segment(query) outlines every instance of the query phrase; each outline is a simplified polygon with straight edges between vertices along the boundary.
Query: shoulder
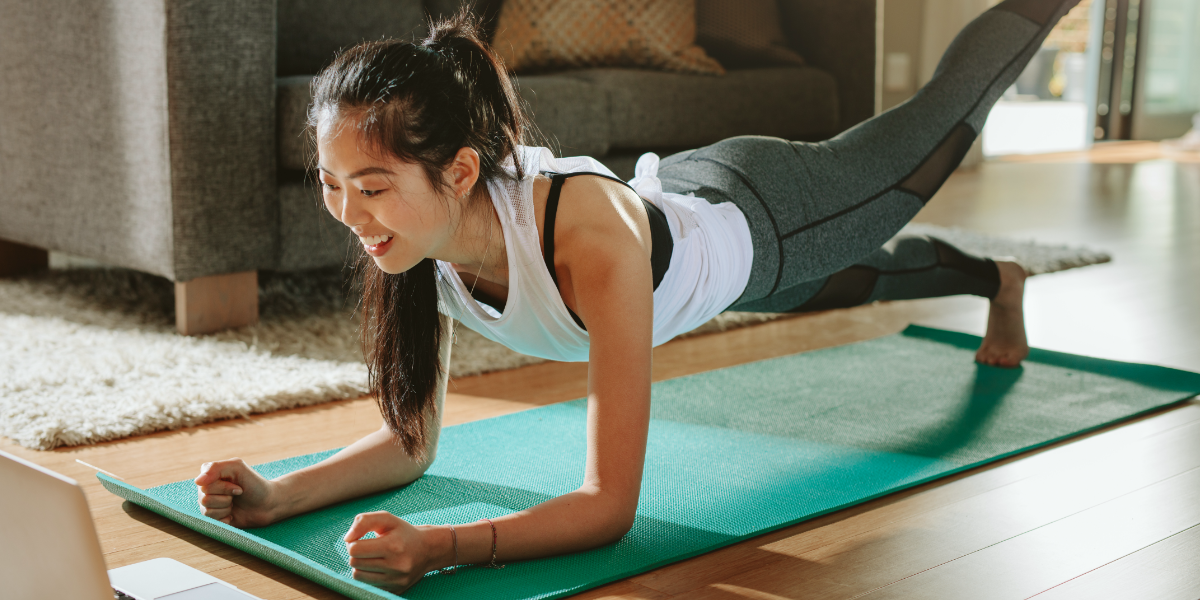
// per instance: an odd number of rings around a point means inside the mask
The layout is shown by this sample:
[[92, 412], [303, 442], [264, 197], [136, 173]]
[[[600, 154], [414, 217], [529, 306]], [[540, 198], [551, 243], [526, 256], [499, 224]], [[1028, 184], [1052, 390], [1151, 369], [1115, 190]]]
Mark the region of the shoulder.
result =
[[648, 241], [648, 231], [645, 207], [640, 197], [628, 187], [618, 182], [597, 176], [578, 176], [568, 178], [563, 182], [558, 209], [557, 220], [567, 239], [556, 234], [556, 242], [588, 241], [593, 242], [635, 242], [639, 246]]
[[649, 269], [650, 243], [649, 227], [644, 205], [638, 195], [622, 183], [595, 176], [577, 176], [568, 178], [564, 182], [557, 210], [555, 235], [556, 264], [569, 272], [568, 278], [577, 286], [584, 283], [579, 277], [588, 277], [604, 285], [618, 282], [623, 276], [640, 277], [642, 265]]
[[560, 199], [560, 211], [566, 210], [578, 217], [587, 217], [579, 220], [579, 224], [612, 225], [620, 223], [628, 225], [628, 215], [644, 215], [645, 209], [640, 196], [626, 185], [603, 177], [586, 175], [566, 178], [563, 184]]

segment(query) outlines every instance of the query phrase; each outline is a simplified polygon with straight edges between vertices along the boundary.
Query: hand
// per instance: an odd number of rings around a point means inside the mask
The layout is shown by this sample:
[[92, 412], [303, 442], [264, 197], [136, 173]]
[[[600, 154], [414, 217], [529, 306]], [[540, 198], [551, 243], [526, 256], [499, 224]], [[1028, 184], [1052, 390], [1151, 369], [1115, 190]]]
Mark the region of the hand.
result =
[[[432, 549], [426, 537], [427, 528], [418, 528], [386, 511], [359, 514], [344, 538], [347, 546], [353, 578], [398, 594], [418, 582], [426, 573], [434, 568]], [[375, 532], [378, 537], [371, 539], [360, 539], [369, 532]]]
[[204, 464], [199, 475], [194, 481], [199, 488], [199, 499], [204, 515], [238, 528], [261, 527], [274, 522], [278, 493], [276, 484], [262, 477], [238, 457]]

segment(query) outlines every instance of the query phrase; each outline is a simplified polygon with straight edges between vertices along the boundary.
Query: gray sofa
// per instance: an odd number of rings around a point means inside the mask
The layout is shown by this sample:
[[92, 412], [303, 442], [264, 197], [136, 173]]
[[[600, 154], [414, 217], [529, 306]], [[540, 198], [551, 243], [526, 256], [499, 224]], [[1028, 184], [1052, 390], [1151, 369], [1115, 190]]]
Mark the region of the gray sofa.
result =
[[[340, 48], [364, 39], [422, 35], [426, 15], [452, 11], [457, 0], [124, 0], [113, 3], [11, 3], [4, 15], [5, 35], [0, 37], [0, 160], [6, 169], [6, 193], [0, 197], [0, 254], [19, 255], [30, 248], [60, 251], [159, 275], [177, 282], [177, 294], [211, 295], [223, 276], [268, 270], [298, 270], [343, 264], [348, 249], [345, 231], [319, 208], [319, 199], [304, 170], [310, 149], [302, 131], [310, 78]], [[876, 0], [780, 0], [785, 32], [808, 66], [733, 70], [721, 77], [607, 68], [521, 76], [516, 79], [539, 128], [556, 143], [561, 155], [594, 155], [624, 178], [632, 177], [633, 162], [644, 150], [667, 154], [736, 135], [753, 134], [808, 140], [822, 139], [872, 115], [874, 107]], [[241, 324], [212, 318], [193, 328], [181, 314], [180, 329], [188, 333]], [[478, 8], [493, 22], [499, 3], [490, 0]], [[204, 302], [180, 303], [177, 311], [204, 311]]]

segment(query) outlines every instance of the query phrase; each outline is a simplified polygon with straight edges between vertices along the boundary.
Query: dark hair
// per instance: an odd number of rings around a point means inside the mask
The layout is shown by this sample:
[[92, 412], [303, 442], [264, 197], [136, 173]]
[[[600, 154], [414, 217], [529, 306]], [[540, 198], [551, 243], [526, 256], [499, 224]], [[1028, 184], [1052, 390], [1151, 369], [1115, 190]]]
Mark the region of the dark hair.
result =
[[[421, 167], [432, 188], [444, 197], [454, 196], [442, 176], [462, 147], [474, 148], [480, 159], [480, 176], [469, 197], [467, 208], [484, 206], [488, 198], [485, 181], [510, 176], [502, 165], [511, 155], [517, 179], [526, 175], [515, 148], [530, 136], [530, 123], [503, 63], [484, 43], [481, 22], [465, 7], [453, 16], [430, 23], [428, 36], [415, 43], [393, 40], [362, 43], [345, 51], [317, 75], [312, 84], [313, 100], [307, 124], [314, 139], [318, 119], [329, 116], [355, 123], [372, 149]], [[427, 418], [435, 412], [439, 378], [447, 375], [438, 350], [445, 334], [438, 311], [437, 275], [433, 259], [426, 258], [406, 272], [391, 275], [378, 269], [364, 251], [358, 260], [363, 279], [361, 340], [369, 374], [370, 391], [376, 398], [383, 416], [406, 453], [419, 460], [425, 457]]]

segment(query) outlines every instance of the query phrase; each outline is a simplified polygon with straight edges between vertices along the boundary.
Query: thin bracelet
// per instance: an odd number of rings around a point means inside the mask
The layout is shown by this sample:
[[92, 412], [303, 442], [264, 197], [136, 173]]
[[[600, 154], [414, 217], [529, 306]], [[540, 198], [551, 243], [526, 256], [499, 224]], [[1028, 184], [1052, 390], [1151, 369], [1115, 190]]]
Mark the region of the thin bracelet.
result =
[[454, 553], [454, 564], [453, 568], [449, 567], [445, 567], [439, 570], [438, 573], [447, 573], [452, 574], [457, 573], [459, 566], [459, 558], [457, 546], [457, 539], [455, 530], [453, 524], [446, 524], [450, 529], [452, 536], [452, 542]]
[[488, 517], [480, 519], [486, 521], [490, 524], [492, 532], [492, 551], [491, 562], [485, 566], [494, 569], [502, 569], [506, 565], [498, 565], [496, 562], [496, 543], [497, 537], [495, 525]]

